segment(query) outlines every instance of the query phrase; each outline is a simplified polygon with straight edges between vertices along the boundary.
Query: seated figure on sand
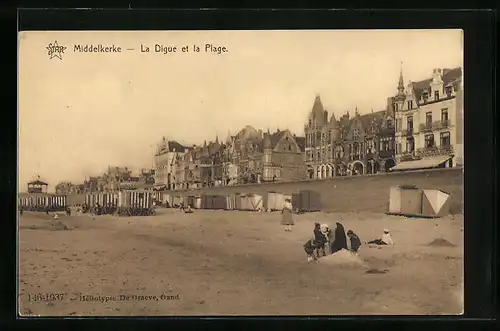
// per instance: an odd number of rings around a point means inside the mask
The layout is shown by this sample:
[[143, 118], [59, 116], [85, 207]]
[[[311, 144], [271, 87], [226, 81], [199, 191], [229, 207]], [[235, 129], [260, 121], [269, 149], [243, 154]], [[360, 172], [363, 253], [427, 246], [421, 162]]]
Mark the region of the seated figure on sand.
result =
[[361, 241], [357, 234], [355, 234], [352, 230], [348, 230], [347, 235], [349, 237], [350, 241], [350, 248], [351, 252], [356, 253], [358, 252], [361, 245]]
[[368, 244], [385, 245], [394, 245], [394, 242], [391, 235], [389, 230], [387, 229], [382, 230], [384, 231], [383, 235], [381, 239], [377, 239], [367, 242]]
[[190, 205], [187, 205], [187, 206], [184, 210], [185, 213], [193, 213], [193, 210], [192, 210]]

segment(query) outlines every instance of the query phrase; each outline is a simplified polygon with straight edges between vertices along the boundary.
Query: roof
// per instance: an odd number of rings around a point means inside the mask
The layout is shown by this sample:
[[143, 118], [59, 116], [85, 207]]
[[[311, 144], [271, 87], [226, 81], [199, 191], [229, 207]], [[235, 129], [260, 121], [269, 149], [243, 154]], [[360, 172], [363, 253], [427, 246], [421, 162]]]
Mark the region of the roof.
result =
[[306, 141], [305, 137], [296, 137], [298, 136], [294, 137], [295, 140], [301, 151], [303, 152], [305, 151]]
[[175, 148], [176, 153], [177, 152], [184, 152], [186, 148], [182, 145], [176, 141], [168, 141], [168, 147], [169, 151], [173, 152]]
[[259, 133], [256, 129], [249, 125], [247, 125], [234, 137], [237, 139], [241, 139], [258, 138], [256, 137], [260, 138], [260, 134]]
[[[446, 68], [442, 70], [442, 79], [445, 86], [451, 83], [455, 86], [462, 77], [462, 70], [460, 66], [456, 68], [450, 69]], [[424, 89], [429, 88], [431, 83], [433, 79], [429, 78], [427, 79], [416, 82], [413, 82], [412, 84], [415, 94], [416, 99], [419, 100]]]
[[380, 125], [382, 121], [385, 114], [385, 110], [375, 112], [366, 114], [360, 116], [360, 120], [364, 129], [369, 128], [372, 122], [374, 121], [379, 125]]
[[39, 180], [34, 180], [36, 181], [32, 181], [27, 184], [30, 185], [43, 185], [47, 186], [49, 184]]
[[217, 142], [211, 142], [208, 146], [210, 156], [220, 151], [221, 149], [221, 144]]
[[325, 109], [324, 108], [323, 106], [319, 95], [317, 95], [314, 101], [313, 107], [311, 112], [317, 117], [319, 118], [323, 118]]
[[277, 144], [280, 140], [285, 134], [286, 131], [278, 131], [270, 135], [271, 145], [272, 148], [275, 148]]

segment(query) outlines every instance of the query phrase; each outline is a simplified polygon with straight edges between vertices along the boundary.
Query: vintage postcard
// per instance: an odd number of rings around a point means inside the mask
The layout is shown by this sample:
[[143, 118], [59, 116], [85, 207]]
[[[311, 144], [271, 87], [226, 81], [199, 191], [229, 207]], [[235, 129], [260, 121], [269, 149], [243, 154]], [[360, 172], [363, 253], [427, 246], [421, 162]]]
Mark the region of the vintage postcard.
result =
[[258, 31], [20, 31], [18, 41], [18, 311], [20, 316], [170, 316], [285, 315], [432, 315], [463, 313], [463, 32], [459, 30], [268, 30]]

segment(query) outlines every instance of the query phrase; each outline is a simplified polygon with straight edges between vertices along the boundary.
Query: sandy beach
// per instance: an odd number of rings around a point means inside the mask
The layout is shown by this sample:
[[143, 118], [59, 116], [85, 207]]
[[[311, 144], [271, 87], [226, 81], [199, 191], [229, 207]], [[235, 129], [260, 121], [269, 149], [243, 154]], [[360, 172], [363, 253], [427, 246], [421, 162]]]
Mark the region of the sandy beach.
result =
[[[60, 216], [59, 221], [43, 213], [26, 212], [19, 218], [19, 313], [24, 316], [128, 316], [215, 315], [270, 315], [423, 314], [460, 314], [462, 310], [463, 217], [458, 215], [437, 219], [419, 219], [368, 213], [313, 213], [294, 215], [295, 225], [292, 232], [286, 232], [280, 224], [280, 213], [257, 213], [237, 211], [196, 211], [190, 215], [177, 210], [161, 209], [156, 216], [120, 218], [112, 216]], [[308, 263], [302, 244], [311, 237], [315, 220], [333, 226], [339, 219], [347, 230], [352, 228], [364, 242], [381, 237], [383, 228], [390, 228], [395, 246], [380, 247], [362, 246], [358, 257], [364, 264], [334, 263]]]

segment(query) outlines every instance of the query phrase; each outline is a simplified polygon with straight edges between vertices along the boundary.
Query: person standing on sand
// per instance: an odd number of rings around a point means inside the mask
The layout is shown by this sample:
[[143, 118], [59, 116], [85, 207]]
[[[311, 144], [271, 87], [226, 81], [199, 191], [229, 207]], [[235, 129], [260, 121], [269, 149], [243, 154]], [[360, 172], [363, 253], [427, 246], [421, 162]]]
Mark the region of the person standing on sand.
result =
[[334, 235], [334, 240], [332, 244], [331, 245], [331, 253], [333, 254], [343, 249], [348, 249], [347, 244], [347, 240], [345, 231], [343, 226], [340, 222], [336, 222], [336, 227]]
[[327, 224], [322, 224], [321, 227], [321, 231], [324, 236], [325, 236], [326, 240], [325, 246], [326, 254], [329, 255], [331, 254], [330, 249], [331, 251], [331, 247], [330, 246], [333, 241], [333, 237], [332, 232], [330, 228]]
[[316, 250], [316, 254], [317, 258], [321, 257], [319, 252], [321, 248], [323, 258], [325, 255], [326, 257], [325, 245], [327, 242], [327, 238], [323, 232], [321, 231], [321, 227], [319, 223], [315, 223], [315, 226], [313, 232], [313, 244]]
[[291, 232], [292, 231], [292, 227], [294, 223], [292, 216], [292, 206], [290, 200], [291, 199], [285, 199], [285, 202], [283, 206], [282, 215], [281, 225], [285, 225], [285, 231]]
[[23, 210], [24, 211], [22, 206], [21, 205], [19, 212], [20, 212], [20, 216], [24, 215], [23, 214]]

